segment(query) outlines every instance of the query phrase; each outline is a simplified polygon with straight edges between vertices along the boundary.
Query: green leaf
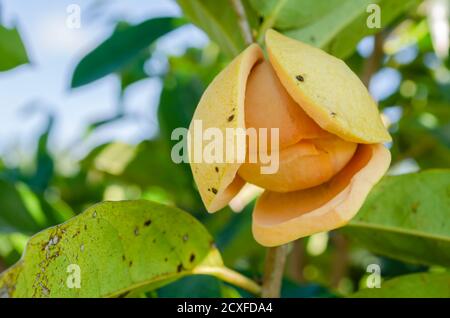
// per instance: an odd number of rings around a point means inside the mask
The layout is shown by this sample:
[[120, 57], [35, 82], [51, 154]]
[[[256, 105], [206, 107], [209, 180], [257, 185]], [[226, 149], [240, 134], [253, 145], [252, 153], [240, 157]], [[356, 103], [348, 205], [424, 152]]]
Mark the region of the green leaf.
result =
[[24, 191], [21, 191], [14, 185], [0, 178], [0, 233], [7, 233], [18, 232], [30, 234], [34, 233], [40, 229], [40, 227], [30, 210], [34, 206], [37, 210], [41, 209], [35, 204], [37, 200], [31, 192], [25, 190], [25, 186], [21, 187]]
[[413, 274], [397, 277], [382, 283], [380, 288], [363, 289], [351, 295], [350, 298], [450, 298], [450, 273], [446, 272], [447, 273], [427, 273]]
[[[139, 81], [149, 76], [144, 69], [145, 64], [151, 57], [153, 53], [152, 49], [144, 50], [135, 57], [128, 63], [122, 67], [118, 72], [120, 78], [121, 86], [122, 94], [126, 88], [134, 83]], [[116, 31], [123, 31], [133, 26], [123, 20], [116, 25]]]
[[[229, 0], [217, 0], [213, 1], [205, 0], [177, 0], [184, 13], [191, 21], [193, 23], [205, 31], [212, 41], [216, 42], [227, 56], [231, 58], [240, 53], [246, 46], [244, 39], [241, 33], [238, 21], [238, 17], [233, 8]], [[247, 10], [248, 19], [254, 18], [250, 10]]]
[[47, 126], [45, 130], [39, 138], [36, 152], [35, 157], [35, 163], [36, 167], [34, 173], [30, 176], [25, 178], [26, 183], [37, 193], [43, 194], [45, 190], [47, 190], [54, 175], [54, 161], [48, 149], [48, 143], [49, 137], [53, 129], [54, 125], [54, 120], [53, 116], [49, 116]]
[[350, 236], [374, 252], [407, 262], [423, 264], [434, 264], [450, 266], [450, 170], [431, 170], [418, 173], [396, 176], [390, 176], [383, 179], [373, 190], [360, 211], [344, 230]]
[[121, 83], [121, 88], [123, 92], [128, 86], [129, 86], [139, 81], [148, 77], [148, 75], [144, 69], [145, 64], [149, 59], [151, 55], [150, 51], [145, 51], [138, 56], [130, 63], [126, 65], [120, 70], [119, 74]]
[[[157, 187], [168, 193], [172, 202], [178, 206], [193, 213], [203, 212], [203, 205], [197, 191], [192, 187], [193, 181], [189, 166], [186, 164], [175, 164], [170, 157], [171, 150], [167, 140], [161, 139], [145, 141], [136, 146], [132, 146], [121, 143], [113, 143], [101, 146], [93, 150], [87, 158], [83, 160], [83, 165], [104, 173], [109, 177], [114, 180], [137, 185], [144, 189], [152, 187]], [[152, 173], [147, 173], [148, 167], [152, 167]]]
[[[285, 32], [286, 35], [326, 50], [336, 57], [343, 58], [348, 57], [356, 48], [357, 43], [365, 36], [377, 33], [385, 28], [397, 17], [402, 13], [411, 8], [419, 2], [418, 0], [392, 1], [388, 0], [343, 0], [340, 5], [331, 6], [326, 14], [318, 10], [323, 16], [310, 24], [303, 27]], [[369, 28], [367, 25], [367, 19], [371, 13], [367, 13], [367, 7], [371, 4], [376, 4], [380, 7], [381, 17], [381, 28]]]
[[337, 296], [325, 287], [315, 283], [307, 283], [299, 284], [291, 281], [285, 278], [282, 285], [281, 296], [283, 298], [334, 298]]
[[[27, 244], [26, 251], [19, 262], [0, 276], [0, 295], [10, 297], [99, 297], [118, 296], [151, 284], [160, 286], [168, 282], [193, 272], [223, 266], [220, 256], [212, 244], [212, 239], [203, 226], [189, 214], [175, 208], [141, 200], [141, 201], [105, 202], [90, 208], [83, 213], [65, 223], [38, 233]], [[80, 270], [81, 288], [69, 288], [66, 283], [71, 276], [67, 271], [71, 264], [78, 265]]]
[[239, 213], [230, 212], [231, 216], [224, 224], [220, 231], [215, 235], [217, 244], [222, 253], [223, 257], [227, 264], [235, 264], [240, 260], [244, 259], [250, 264], [254, 266], [264, 260], [266, 252], [264, 247], [263, 247], [254, 240], [251, 229], [252, 219], [252, 212], [254, 208], [254, 202], [249, 204]]
[[16, 67], [20, 65], [25, 64], [29, 62], [26, 50], [22, 41], [19, 33], [17, 29], [8, 29], [0, 25], [0, 71], [5, 71]]
[[20, 181], [14, 182], [0, 178], [0, 234], [19, 233], [30, 235], [50, 226], [63, 222], [73, 215], [72, 211], [61, 199], [50, 192], [45, 196], [32, 191], [28, 185]]
[[116, 29], [112, 35], [91, 52], [82, 59], [75, 69], [72, 79], [71, 87], [74, 88], [87, 84], [119, 70], [124, 67], [137, 57], [156, 40], [181, 25], [182, 21], [177, 18], [164, 17], [147, 20], [137, 25], [129, 27], [122, 26]]
[[263, 1], [257, 0], [250, 0], [251, 5], [265, 20], [265, 24], [269, 23], [271, 27], [280, 30], [284, 30], [298, 28], [308, 25], [316, 21], [332, 10], [342, 4], [343, 0], [317, 0], [313, 1], [309, 0], [267, 0]]
[[[437, 118], [444, 123], [449, 123], [447, 117], [449, 115], [448, 104], [443, 107], [442, 111], [430, 104], [429, 107], [425, 108], [426, 112], [418, 112], [418, 114], [407, 114], [403, 116], [399, 123], [399, 130], [394, 132], [394, 141], [395, 145], [393, 155], [394, 160], [398, 161], [400, 159], [411, 158], [415, 160], [422, 169], [433, 168], [450, 168], [450, 124], [448, 124], [431, 128], [427, 127], [423, 124], [423, 119], [426, 115], [432, 118]], [[448, 108], [445, 113], [444, 108]]]

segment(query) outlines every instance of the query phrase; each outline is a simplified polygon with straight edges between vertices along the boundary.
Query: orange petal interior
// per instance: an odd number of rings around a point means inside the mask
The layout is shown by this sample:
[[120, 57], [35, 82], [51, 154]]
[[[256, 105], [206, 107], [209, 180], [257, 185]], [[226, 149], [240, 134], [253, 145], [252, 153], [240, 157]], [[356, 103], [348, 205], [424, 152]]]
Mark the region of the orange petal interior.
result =
[[373, 145], [359, 145], [355, 154], [346, 167], [328, 182], [312, 188], [293, 192], [281, 193], [266, 191], [258, 200], [253, 215], [253, 234], [259, 243], [266, 246], [274, 246], [283, 244], [299, 238], [319, 232], [326, 231], [342, 226], [354, 216], [362, 205], [371, 188], [375, 185], [388, 169], [390, 161], [390, 153], [382, 144]]
[[327, 136], [329, 134], [318, 126], [289, 95], [282, 85], [269, 62], [265, 61], [254, 66], [248, 80], [245, 101], [245, 120], [246, 128], [267, 128], [269, 132], [271, 128], [279, 128], [279, 143], [281, 149], [294, 144], [303, 139], [307, 139]]
[[[348, 163], [356, 150], [357, 144], [343, 140], [325, 131], [316, 124], [289, 95], [281, 83], [269, 62], [263, 61], [253, 67], [247, 83], [247, 88], [245, 100], [245, 122], [247, 130], [254, 128], [258, 131], [262, 128], [268, 128], [267, 140], [262, 140], [260, 133], [253, 141], [253, 148], [251, 137], [247, 138], [247, 161], [238, 169], [238, 174], [246, 181], [269, 190], [279, 192], [288, 192], [316, 186], [329, 180]], [[279, 151], [279, 168], [274, 174], [264, 174], [260, 168], [268, 164], [260, 158], [266, 150], [270, 156], [272, 151]], [[279, 128], [279, 144], [275, 146], [271, 145], [270, 129]], [[256, 160], [252, 160], [250, 156], [256, 156]]]
[[246, 162], [239, 168], [238, 173], [245, 180], [256, 185], [272, 191], [281, 192], [289, 192], [313, 187], [323, 183], [329, 180], [345, 166], [349, 162], [356, 150], [358, 144], [344, 141], [337, 137], [332, 136], [328, 138], [305, 140], [279, 151], [279, 167], [276, 173], [270, 174], [264, 174], [260, 172], [263, 165], [260, 160], [255, 163]]

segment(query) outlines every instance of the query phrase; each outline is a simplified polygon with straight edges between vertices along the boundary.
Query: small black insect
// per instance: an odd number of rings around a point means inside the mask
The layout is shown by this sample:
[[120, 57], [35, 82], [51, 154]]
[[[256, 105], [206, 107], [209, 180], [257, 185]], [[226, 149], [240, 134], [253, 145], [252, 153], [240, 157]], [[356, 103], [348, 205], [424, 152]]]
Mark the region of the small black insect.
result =
[[297, 75], [296, 78], [298, 81], [303, 82], [304, 82], [304, 77], [301, 75]]

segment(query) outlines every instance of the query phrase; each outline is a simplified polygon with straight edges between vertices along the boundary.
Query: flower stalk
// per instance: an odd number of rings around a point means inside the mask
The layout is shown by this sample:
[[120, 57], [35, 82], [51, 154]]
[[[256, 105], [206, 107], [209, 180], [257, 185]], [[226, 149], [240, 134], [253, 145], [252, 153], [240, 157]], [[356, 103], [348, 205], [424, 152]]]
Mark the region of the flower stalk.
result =
[[280, 246], [268, 248], [265, 262], [265, 266], [263, 280], [263, 284], [261, 294], [262, 298], [279, 298], [281, 294], [281, 289], [284, 270], [285, 268], [286, 260], [289, 250], [289, 244], [285, 244]]

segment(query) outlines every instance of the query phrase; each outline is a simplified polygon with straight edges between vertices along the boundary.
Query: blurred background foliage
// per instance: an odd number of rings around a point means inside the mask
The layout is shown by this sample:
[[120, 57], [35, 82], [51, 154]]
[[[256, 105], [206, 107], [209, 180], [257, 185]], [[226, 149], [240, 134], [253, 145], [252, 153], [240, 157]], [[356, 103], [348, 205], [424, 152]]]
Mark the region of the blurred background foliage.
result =
[[[49, 136], [53, 133], [55, 118], [49, 113], [46, 128], [36, 139], [37, 145], [31, 160], [5, 162], [0, 159], [0, 271], [14, 264], [19, 258], [29, 237], [38, 231], [63, 222], [92, 205], [104, 200], [147, 199], [179, 207], [191, 213], [206, 226], [214, 238], [226, 265], [260, 281], [265, 251], [251, 236], [251, 213], [253, 201], [243, 198], [241, 203], [213, 215], [206, 213], [194, 183], [188, 164], [174, 164], [170, 157], [171, 146], [178, 141], [171, 140], [172, 130], [178, 127], [187, 127], [202, 93], [214, 76], [237, 54], [246, 46], [239, 24], [239, 18], [229, 0], [178, 0], [182, 16], [150, 18], [135, 24], [118, 19], [113, 33], [74, 65], [74, 72], [66, 81], [72, 88], [94, 84], [103, 76], [116, 76], [120, 81], [116, 112], [90, 125], [88, 130], [79, 132], [81, 144], [97, 130], [132, 115], [124, 111], [124, 93], [141, 80], [153, 78], [161, 82], [157, 113], [151, 120], [158, 123], [158, 135], [137, 144], [113, 141], [90, 147], [88, 153], [81, 159], [66, 153], [56, 153], [49, 150]], [[390, 147], [393, 157], [390, 175], [397, 175], [430, 169], [450, 169], [450, 68], [448, 55], [449, 37], [449, 2], [444, 0], [414, 1], [373, 0], [369, 1], [243, 0], [253, 38], [260, 43], [265, 29], [274, 28], [293, 37], [318, 46], [343, 59], [366, 83], [377, 100], [393, 137]], [[383, 279], [419, 272], [443, 272], [450, 266], [449, 259], [434, 263], [417, 261], [403, 262], [366, 241], [351, 240], [351, 227], [347, 234], [345, 230], [317, 234], [292, 243], [282, 295], [286, 297], [336, 297], [348, 295], [365, 286], [368, 263], [380, 264]], [[149, 297], [188, 297], [249, 296], [244, 292], [208, 276], [190, 276], [151, 293]], [[169, 33], [192, 23], [205, 31], [211, 41], [203, 47], [188, 47], [179, 54], [156, 57], [164, 62], [165, 67], [150, 71], [146, 66], [154, 60], [155, 43]], [[23, 40], [33, 35], [22, 36], [16, 29], [0, 26], [0, 76], [8, 77], [8, 70], [30, 62]], [[428, 211], [418, 222], [426, 222], [426, 218], [450, 219], [448, 172], [441, 185], [445, 196], [434, 211]], [[379, 4], [382, 11], [382, 29], [369, 29], [363, 26], [369, 14], [366, 9], [370, 3]], [[430, 242], [432, 248], [450, 239], [450, 228], [446, 225], [440, 242]], [[68, 160], [73, 168], [68, 170], [61, 168]], [[414, 188], [404, 196], [415, 195]]]

